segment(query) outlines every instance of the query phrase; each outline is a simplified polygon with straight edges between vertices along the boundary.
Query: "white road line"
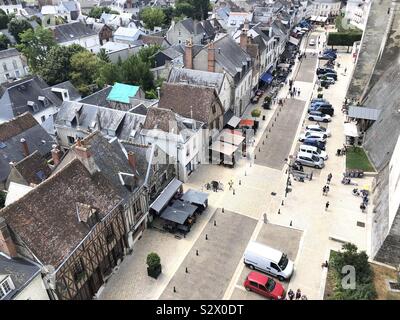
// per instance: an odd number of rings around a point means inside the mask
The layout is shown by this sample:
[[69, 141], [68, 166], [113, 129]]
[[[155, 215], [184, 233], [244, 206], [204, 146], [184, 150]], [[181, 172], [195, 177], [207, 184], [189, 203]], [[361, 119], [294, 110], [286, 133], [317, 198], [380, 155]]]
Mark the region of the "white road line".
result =
[[244, 288], [245, 287], [241, 285], [237, 285], [236, 283], [235, 288], [239, 289], [243, 291], [247, 291], [246, 292], [248, 291]]

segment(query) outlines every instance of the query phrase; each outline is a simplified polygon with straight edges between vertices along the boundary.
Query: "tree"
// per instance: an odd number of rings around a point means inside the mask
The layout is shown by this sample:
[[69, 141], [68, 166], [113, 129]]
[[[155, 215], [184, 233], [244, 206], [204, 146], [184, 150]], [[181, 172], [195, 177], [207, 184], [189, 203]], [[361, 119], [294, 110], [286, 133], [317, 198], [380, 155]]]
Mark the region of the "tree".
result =
[[187, 2], [183, 2], [179, 1], [175, 6], [175, 17], [184, 16], [188, 17], [192, 17], [194, 16], [195, 8], [191, 4]]
[[123, 82], [130, 84], [138, 85], [142, 87], [146, 91], [154, 88], [154, 78], [153, 74], [150, 70], [149, 64], [145, 62], [140, 59], [139, 55], [133, 55], [123, 62], [122, 68], [123, 78]]
[[82, 47], [76, 44], [69, 46], [54, 46], [50, 49], [45, 58], [38, 69], [38, 74], [50, 85], [54, 85], [68, 80], [71, 69], [71, 58], [74, 54], [87, 50]]
[[9, 22], [9, 18], [7, 14], [6, 14], [4, 10], [0, 9], [0, 29], [7, 29], [7, 26]]
[[170, 6], [167, 7], [163, 8], [162, 9], [162, 10], [165, 16], [164, 25], [168, 26], [170, 25], [172, 20], [174, 16], [174, 8]]
[[138, 53], [139, 58], [144, 62], [148, 63], [150, 67], [155, 67], [155, 59], [154, 55], [161, 49], [161, 46], [157, 45], [152, 45], [150, 46], [141, 48], [139, 52]]
[[112, 9], [108, 7], [92, 7], [88, 15], [90, 17], [98, 19], [101, 17], [102, 13], [118, 14], [119, 16], [119, 12], [114, 10], [110, 10]]
[[81, 93], [84, 96], [91, 94], [95, 89], [97, 87], [96, 82], [97, 77], [98, 79], [98, 71], [100, 64], [98, 57], [92, 53], [88, 51], [83, 51], [74, 54], [71, 58], [71, 65], [70, 80], [74, 85]]
[[0, 192], [0, 209], [4, 207], [5, 206], [6, 194], [5, 192], [1, 191]]
[[20, 39], [20, 34], [27, 30], [33, 30], [32, 26], [31, 26], [27, 20], [23, 19], [12, 18], [8, 25], [8, 31], [12, 34], [15, 39], [17, 43], [20, 43], [21, 37]]
[[24, 54], [28, 61], [29, 66], [33, 72], [37, 72], [42, 63], [45, 61], [47, 54], [52, 47], [56, 45], [52, 32], [48, 29], [47, 29], [40, 26], [35, 29], [28, 29], [20, 34], [20, 43], [17, 47], [19, 51], [20, 51]]
[[209, 10], [211, 9], [211, 5], [209, 0], [178, 0], [175, 5], [176, 11], [176, 16], [182, 15], [183, 14], [194, 19], [200, 20], [207, 19]]
[[140, 17], [143, 21], [147, 29], [153, 30], [154, 28], [158, 26], [159, 27], [163, 25], [165, 21], [166, 17], [162, 9], [158, 8], [154, 8], [148, 7], [144, 9], [140, 12]]
[[349, 52], [349, 46], [353, 46], [354, 42], [359, 41], [360, 41], [362, 37], [362, 33], [350, 33], [346, 32], [340, 33], [341, 32], [337, 32], [333, 33], [329, 33], [327, 43], [327, 45], [336, 46], [347, 46]]
[[4, 50], [7, 49], [9, 44], [10, 44], [10, 39], [9, 41], [8, 37], [3, 34], [0, 34], [0, 50]]
[[114, 83], [119, 82], [123, 82], [121, 68], [118, 64], [111, 63], [107, 63], [102, 65], [100, 69], [99, 76], [96, 81], [97, 85], [101, 88], [105, 86], [106, 84], [110, 85], [114, 85]]
[[103, 61], [107, 63], [111, 62], [109, 57], [106, 53], [106, 50], [103, 48], [102, 47], [97, 55], [98, 58]]

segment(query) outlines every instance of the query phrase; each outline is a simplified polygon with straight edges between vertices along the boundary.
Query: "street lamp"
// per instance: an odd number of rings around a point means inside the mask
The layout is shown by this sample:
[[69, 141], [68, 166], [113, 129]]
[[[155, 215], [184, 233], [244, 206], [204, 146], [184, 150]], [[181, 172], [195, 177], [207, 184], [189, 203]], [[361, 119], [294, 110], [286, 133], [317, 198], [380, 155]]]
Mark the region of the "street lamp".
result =
[[182, 144], [178, 142], [177, 143], [176, 147], [177, 151], [176, 149], [177, 161], [177, 177], [179, 181], [179, 157], [178, 150], [182, 150], [183, 148]]

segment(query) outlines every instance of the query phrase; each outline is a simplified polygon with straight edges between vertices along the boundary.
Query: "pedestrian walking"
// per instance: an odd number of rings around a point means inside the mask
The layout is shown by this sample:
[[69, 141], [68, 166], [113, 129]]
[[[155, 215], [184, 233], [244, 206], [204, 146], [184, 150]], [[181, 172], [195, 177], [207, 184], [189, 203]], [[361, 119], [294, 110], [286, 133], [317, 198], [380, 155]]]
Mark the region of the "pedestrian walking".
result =
[[347, 68], [344, 69], [344, 74], [346, 74], [347, 70]]
[[298, 89], [297, 92], [298, 96], [300, 96], [300, 89]]
[[229, 190], [232, 190], [233, 185], [233, 181], [231, 179], [228, 183], [229, 187]]
[[293, 299], [295, 295], [294, 292], [290, 289], [288, 292], [288, 296], [290, 300], [294, 300]]
[[325, 195], [328, 195], [329, 191], [330, 190], [328, 185], [325, 186], [326, 190]]
[[329, 172], [327, 179], [327, 184], [330, 184], [332, 178], [332, 174], [330, 173]]
[[328, 200], [325, 205], [325, 211], [327, 211], [330, 204]]
[[326, 194], [326, 186], [324, 186], [322, 190], [323, 192], [323, 196], [327, 195]]
[[301, 291], [300, 289], [297, 289], [296, 294], [296, 298], [295, 296], [296, 300], [299, 300], [301, 297], [302, 296]]

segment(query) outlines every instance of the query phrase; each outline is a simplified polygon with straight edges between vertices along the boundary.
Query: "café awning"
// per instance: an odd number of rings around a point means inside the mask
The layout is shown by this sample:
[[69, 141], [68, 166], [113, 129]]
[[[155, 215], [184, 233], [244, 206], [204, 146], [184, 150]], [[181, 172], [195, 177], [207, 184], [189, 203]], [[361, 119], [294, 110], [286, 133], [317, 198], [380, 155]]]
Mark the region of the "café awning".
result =
[[190, 189], [186, 191], [181, 198], [183, 200], [189, 202], [193, 204], [200, 205], [207, 205], [208, 195], [207, 193], [201, 192], [191, 189]]
[[260, 79], [268, 84], [270, 84], [272, 82], [273, 78], [273, 77], [269, 72], [265, 72], [260, 78]]
[[197, 207], [191, 204], [180, 200], [177, 200], [173, 202], [174, 203], [170, 206], [177, 210], [182, 211], [188, 212], [190, 217], [191, 216], [196, 212], [197, 208]]
[[344, 123], [344, 132], [345, 136], [356, 137], [358, 137], [359, 136], [357, 127], [355, 122]]
[[376, 121], [378, 119], [380, 112], [380, 110], [371, 108], [362, 107], [350, 106], [348, 110], [348, 117], [355, 118], [359, 119], [372, 120]]
[[218, 141], [213, 142], [213, 143], [210, 148], [213, 151], [217, 152], [230, 156], [238, 149], [238, 147], [234, 145], [217, 140]]
[[179, 224], [184, 224], [187, 219], [190, 215], [190, 213], [186, 211], [179, 210], [169, 206], [163, 210], [160, 216], [162, 218], [169, 221]]
[[183, 183], [175, 178], [174, 178], [161, 193], [156, 199], [150, 206], [150, 208], [159, 213], [167, 206], [169, 202], [178, 190], [182, 185]]

